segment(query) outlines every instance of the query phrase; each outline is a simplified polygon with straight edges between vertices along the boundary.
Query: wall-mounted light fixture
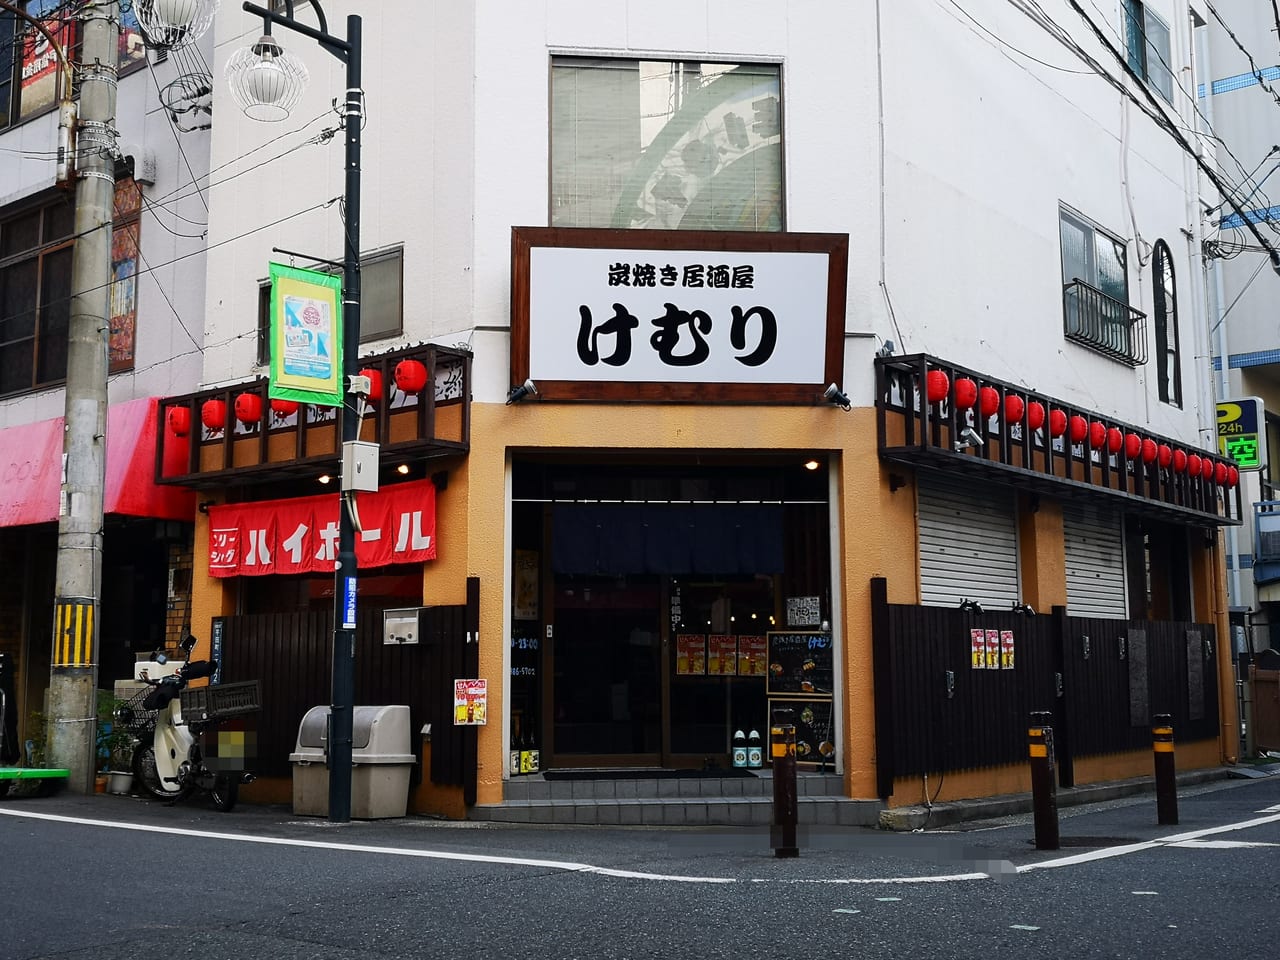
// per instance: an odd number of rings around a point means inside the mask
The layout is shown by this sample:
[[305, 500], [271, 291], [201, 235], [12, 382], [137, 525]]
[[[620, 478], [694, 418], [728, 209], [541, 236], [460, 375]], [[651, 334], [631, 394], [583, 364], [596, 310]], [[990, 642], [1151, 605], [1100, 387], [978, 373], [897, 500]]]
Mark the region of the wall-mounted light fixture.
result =
[[981, 615], [985, 612], [979, 602], [964, 598], [959, 605], [959, 610], [975, 615]]
[[402, 475], [407, 475], [410, 471], [410, 466], [406, 463], [401, 463], [396, 469], [398, 473]]
[[513, 387], [509, 393], [506, 403], [508, 405], [519, 402], [529, 396], [538, 394], [536, 386], [532, 379], [526, 379], [523, 384]]
[[827, 401], [837, 406], [846, 411], [851, 410], [851, 401], [847, 395], [838, 389], [835, 383], [831, 383], [824, 392], [823, 398]]
[[881, 346], [876, 352], [876, 356], [882, 358], [891, 356], [895, 353], [896, 346], [893, 340], [886, 339]]
[[1035, 616], [1036, 612], [1030, 604], [1022, 603], [1014, 601], [1011, 607], [1013, 613], [1018, 615]]
[[815, 459], [806, 460], [803, 465], [806, 470], [811, 471], [816, 471], [821, 465], [819, 461]]
[[327, 484], [331, 482], [332, 478], [329, 474], [324, 474], [317, 478], [319, 483], [323, 484]]

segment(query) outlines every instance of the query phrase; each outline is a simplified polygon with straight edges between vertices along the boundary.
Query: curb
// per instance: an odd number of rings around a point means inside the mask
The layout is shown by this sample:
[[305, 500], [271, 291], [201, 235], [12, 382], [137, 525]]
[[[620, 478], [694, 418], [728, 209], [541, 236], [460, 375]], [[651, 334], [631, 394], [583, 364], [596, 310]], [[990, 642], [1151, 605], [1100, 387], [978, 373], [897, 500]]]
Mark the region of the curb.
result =
[[[998, 798], [954, 801], [922, 806], [903, 807], [883, 810], [878, 821], [881, 829], [895, 831], [913, 831], [923, 829], [926, 825], [937, 827], [963, 822], [991, 819], [1032, 812], [1032, 793], [1021, 793]], [[1101, 802], [1146, 793], [1154, 793], [1155, 785], [1153, 776], [1067, 788], [1058, 788], [1055, 800], [1059, 808]], [[1186, 772], [1177, 774], [1177, 782], [1180, 787], [1233, 778], [1235, 774], [1230, 766]]]

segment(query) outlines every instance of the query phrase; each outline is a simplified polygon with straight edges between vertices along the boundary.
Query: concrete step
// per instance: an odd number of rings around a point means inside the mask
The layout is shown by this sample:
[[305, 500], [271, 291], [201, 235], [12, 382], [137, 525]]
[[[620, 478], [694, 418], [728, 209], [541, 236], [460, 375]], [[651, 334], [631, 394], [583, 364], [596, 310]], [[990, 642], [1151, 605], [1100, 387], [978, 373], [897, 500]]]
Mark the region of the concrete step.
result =
[[[712, 775], [686, 776], [645, 775], [645, 771], [609, 772], [609, 776], [557, 777], [550, 779], [541, 774], [512, 777], [505, 782], [504, 797], [505, 801], [541, 801], [661, 799], [773, 798], [772, 770], [752, 770], [750, 775], [722, 777]], [[843, 779], [837, 774], [805, 772], [797, 774], [797, 796], [802, 797], [843, 797]]]
[[[680, 826], [699, 825], [766, 826], [772, 822], [773, 808], [772, 797], [759, 796], [594, 798], [523, 800], [510, 800], [495, 804], [475, 805], [469, 815], [476, 820], [517, 823], [618, 825], [657, 825]], [[879, 801], [857, 800], [831, 796], [799, 796], [797, 805], [798, 822], [803, 825], [856, 826], [876, 826], [883, 806]]]

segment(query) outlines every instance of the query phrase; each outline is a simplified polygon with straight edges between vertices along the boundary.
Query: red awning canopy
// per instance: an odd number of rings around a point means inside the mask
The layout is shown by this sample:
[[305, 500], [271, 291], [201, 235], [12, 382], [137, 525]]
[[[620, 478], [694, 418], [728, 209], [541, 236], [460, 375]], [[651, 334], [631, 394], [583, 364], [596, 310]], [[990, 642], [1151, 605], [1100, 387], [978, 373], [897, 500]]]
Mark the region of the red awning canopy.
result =
[[[104, 513], [172, 520], [192, 520], [195, 497], [193, 490], [154, 484], [158, 398], [145, 398], [109, 407], [108, 418]], [[57, 521], [63, 445], [63, 417], [0, 430], [0, 528]]]

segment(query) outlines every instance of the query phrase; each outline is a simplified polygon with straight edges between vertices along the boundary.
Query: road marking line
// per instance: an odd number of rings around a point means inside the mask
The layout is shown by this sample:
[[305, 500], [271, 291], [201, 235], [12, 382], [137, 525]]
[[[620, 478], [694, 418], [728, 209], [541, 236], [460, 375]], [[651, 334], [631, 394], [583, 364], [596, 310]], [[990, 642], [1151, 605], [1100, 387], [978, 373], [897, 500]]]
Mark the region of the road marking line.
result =
[[1189, 840], [1171, 844], [1169, 846], [1192, 849], [1241, 849], [1280, 846], [1280, 843], [1253, 841], [1204, 840]]
[[831, 912], [835, 913], [846, 914], [860, 914], [861, 910], [857, 909], [843, 908], [836, 908]]
[[1010, 925], [1010, 929], [1029, 931], [1037, 931], [1041, 929], [1039, 926], [1016, 924], [1013, 925]]
[[350, 852], [359, 852], [462, 862], [533, 867], [622, 878], [691, 883], [730, 884], [738, 882], [735, 878], [701, 877], [658, 874], [601, 867], [582, 863], [540, 859], [450, 852], [296, 839], [254, 836], [153, 825], [120, 822], [16, 810], [0, 809], [0, 815], [144, 832], [262, 844]]
[[1137, 890], [1130, 892], [1134, 895], [1145, 896], [1157, 896], [1159, 895], [1157, 891]]
[[902, 898], [894, 897], [879, 897], [875, 899], [879, 902], [900, 902]]

